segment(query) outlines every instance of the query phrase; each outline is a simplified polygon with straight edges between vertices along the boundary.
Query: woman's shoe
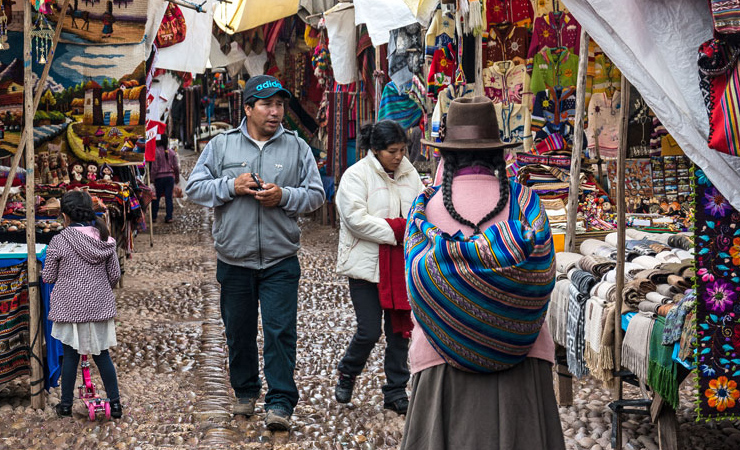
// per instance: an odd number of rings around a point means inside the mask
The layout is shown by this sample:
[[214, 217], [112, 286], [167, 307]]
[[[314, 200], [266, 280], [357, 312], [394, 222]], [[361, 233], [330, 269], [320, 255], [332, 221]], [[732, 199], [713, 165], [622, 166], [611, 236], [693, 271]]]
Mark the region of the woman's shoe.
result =
[[401, 415], [405, 415], [407, 412], [409, 401], [405, 396], [394, 401], [384, 403], [384, 408], [391, 410]]
[[169, 219], [165, 219], [165, 223], [169, 223], [168, 224], [173, 222], [174, 219], [170, 218]]
[[72, 415], [72, 409], [71, 405], [67, 406], [68, 405], [57, 404], [55, 407], [56, 414], [60, 417], [68, 417]]
[[110, 411], [111, 417], [116, 418], [121, 418], [122, 416], [122, 406], [120, 402], [120, 400], [116, 401], [111, 401], [110, 404]]
[[337, 384], [335, 388], [335, 398], [337, 402], [345, 404], [350, 402], [351, 400], [353, 389], [355, 382], [355, 377], [339, 372], [339, 378]]

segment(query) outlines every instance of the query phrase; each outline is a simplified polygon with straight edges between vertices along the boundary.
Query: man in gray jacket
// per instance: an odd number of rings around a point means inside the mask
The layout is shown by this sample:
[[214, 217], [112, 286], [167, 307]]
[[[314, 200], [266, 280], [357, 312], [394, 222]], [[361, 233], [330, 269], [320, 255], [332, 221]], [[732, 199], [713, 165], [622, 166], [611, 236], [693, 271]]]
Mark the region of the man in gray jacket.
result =
[[204, 149], [188, 181], [186, 192], [189, 199], [197, 204], [214, 208], [215, 218], [212, 231], [217, 253], [217, 279], [221, 286], [221, 312], [225, 327], [229, 352], [230, 378], [236, 397], [233, 413], [249, 416], [254, 414], [256, 400], [260, 396], [259, 355], [257, 347], [258, 307], [261, 308], [264, 339], [264, 370], [268, 388], [265, 398], [266, 426], [271, 430], [288, 430], [292, 413], [299, 397], [295, 383], [297, 302], [300, 267], [297, 255], [300, 244], [300, 231], [296, 219], [299, 214], [317, 210], [325, 200], [321, 179], [310, 147], [292, 131], [285, 130], [281, 124], [286, 101], [291, 95], [274, 77], [263, 75], [250, 78], [244, 87], [245, 117], [239, 128], [214, 137]]

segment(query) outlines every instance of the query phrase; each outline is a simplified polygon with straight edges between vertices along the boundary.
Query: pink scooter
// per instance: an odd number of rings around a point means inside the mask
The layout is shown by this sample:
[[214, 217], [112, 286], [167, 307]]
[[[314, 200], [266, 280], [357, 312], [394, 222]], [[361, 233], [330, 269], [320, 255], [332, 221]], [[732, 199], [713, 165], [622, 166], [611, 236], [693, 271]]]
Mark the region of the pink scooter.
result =
[[110, 404], [109, 399], [100, 397], [96, 392], [95, 386], [92, 382], [90, 372], [90, 364], [87, 355], [81, 355], [81, 364], [83, 384], [78, 387], [80, 398], [85, 404], [88, 410], [88, 416], [90, 421], [94, 421], [98, 411], [104, 412], [106, 420], [111, 418], [110, 409]]

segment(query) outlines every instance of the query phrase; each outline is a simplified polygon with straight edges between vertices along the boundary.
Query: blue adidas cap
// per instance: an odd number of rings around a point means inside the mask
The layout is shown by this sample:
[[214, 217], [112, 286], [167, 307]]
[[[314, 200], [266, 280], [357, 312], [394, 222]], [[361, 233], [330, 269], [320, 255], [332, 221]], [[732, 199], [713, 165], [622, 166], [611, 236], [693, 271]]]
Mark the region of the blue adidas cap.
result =
[[253, 97], [261, 99], [266, 99], [278, 94], [286, 98], [290, 98], [292, 96], [290, 92], [282, 86], [279, 80], [274, 77], [267, 75], [259, 75], [249, 78], [247, 81], [243, 93], [243, 101], [245, 102]]

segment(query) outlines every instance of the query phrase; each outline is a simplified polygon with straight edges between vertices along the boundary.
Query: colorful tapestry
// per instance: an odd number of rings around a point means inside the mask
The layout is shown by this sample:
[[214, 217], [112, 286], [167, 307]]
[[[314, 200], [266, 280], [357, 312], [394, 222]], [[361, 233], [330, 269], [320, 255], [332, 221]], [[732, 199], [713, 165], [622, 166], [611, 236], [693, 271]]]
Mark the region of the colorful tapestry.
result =
[[[124, 44], [139, 43], [143, 40], [149, 2], [140, 0], [70, 0], [64, 19], [63, 31], [61, 36], [62, 42], [84, 42], [98, 44]], [[55, 26], [61, 13], [54, 8], [52, 14], [48, 15], [49, 21]]]
[[[67, 165], [74, 160], [89, 161], [99, 166], [103, 163], [118, 164], [143, 161], [143, 153], [138, 153], [136, 142], [145, 135], [144, 124], [146, 114], [145, 59], [145, 44], [121, 45], [127, 42], [141, 42], [146, 18], [146, 2], [141, 2], [140, 6], [130, 0], [115, 1], [126, 14], [132, 17], [142, 8], [141, 21], [123, 19], [124, 13], [114, 12], [117, 16], [111, 37], [103, 40], [89, 39], [62, 31], [62, 40], [55, 50], [49, 74], [43, 86], [39, 107], [33, 119], [37, 162], [37, 183], [48, 184], [68, 180]], [[24, 92], [23, 27], [23, 12], [15, 12], [8, 24], [7, 48], [0, 52], [0, 157], [15, 153], [22, 131]], [[34, 45], [31, 64], [33, 81], [38, 80], [45, 66], [38, 45]], [[137, 38], [115, 39], [121, 28], [129, 27], [129, 23], [141, 28]], [[89, 29], [100, 31], [95, 15], [91, 12]], [[67, 161], [57, 167], [60, 152], [68, 155]], [[89, 9], [105, 8], [105, 2], [93, 2]], [[44, 167], [48, 157], [49, 167]]]
[[18, 264], [0, 269], [0, 385], [17, 377], [30, 373], [29, 342], [29, 317], [28, 294], [26, 264]]
[[328, 140], [327, 147], [327, 162], [326, 167], [327, 175], [341, 176], [344, 169], [346, 169], [346, 151], [348, 135], [349, 114], [348, 113], [348, 100], [349, 94], [345, 92], [326, 92], [328, 102], [327, 111], [327, 116], [328, 120], [327, 127]]
[[697, 420], [715, 419], [720, 420], [740, 418], [740, 355], [740, 274], [740, 215], [710, 182], [701, 170], [696, 171], [696, 215], [695, 243], [697, 271], [697, 305], [696, 309], [698, 405], [697, 410]]

